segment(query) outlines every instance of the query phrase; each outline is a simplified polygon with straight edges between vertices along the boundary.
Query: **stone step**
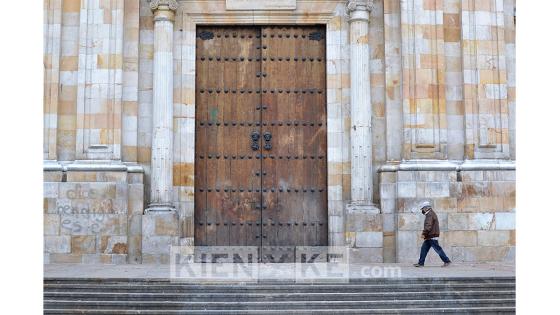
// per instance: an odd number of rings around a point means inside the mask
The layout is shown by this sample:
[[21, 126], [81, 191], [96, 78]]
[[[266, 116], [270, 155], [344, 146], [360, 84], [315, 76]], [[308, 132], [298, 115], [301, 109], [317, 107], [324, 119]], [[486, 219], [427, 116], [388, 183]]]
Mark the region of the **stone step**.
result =
[[224, 314], [389, 314], [479, 313], [484, 314], [506, 314], [515, 312], [515, 278], [501, 278], [478, 278], [460, 279], [456, 278], [416, 279], [369, 279], [365, 281], [353, 281], [342, 283], [295, 283], [289, 282], [269, 283], [232, 283], [210, 284], [179, 282], [161, 279], [45, 279], [44, 284], [44, 304], [45, 314]]
[[484, 306], [488, 307], [501, 306], [513, 306], [515, 302], [515, 298], [506, 298], [500, 299], [487, 298], [483, 299], [423, 299], [401, 300], [396, 301], [392, 300], [377, 300], [343, 301], [332, 300], [324, 301], [257, 301], [241, 302], [237, 301], [231, 302], [199, 301], [135, 301], [131, 302], [127, 301], [96, 301], [52, 300], [44, 299], [45, 308], [58, 308], [66, 309], [70, 308], [119, 309], [136, 309], [147, 310], [152, 309], [156, 310], [161, 309], [218, 310], [222, 310], [235, 309], [239, 310], [252, 309], [267, 309], [272, 310], [295, 309], [334, 309], [345, 308], [349, 309], [358, 308], [366, 308], [370, 309], [383, 308], [404, 308], [413, 307], [417, 308], [422, 306], [427, 307], [475, 307]]
[[[457, 283], [465, 284], [468, 283], [515, 283], [515, 277], [435, 277], [429, 278], [352, 278], [345, 282], [338, 282], [334, 284], [354, 285], [373, 284], [416, 284]], [[205, 285], [195, 281], [171, 280], [168, 278], [161, 279], [155, 278], [106, 278], [102, 279], [96, 278], [44, 278], [44, 284], [101, 284], [99, 283], [108, 284], [137, 283], [154, 284], [173, 284], [192, 285], [196, 286]], [[323, 282], [319, 279], [317, 282], [309, 283], [302, 283], [286, 280], [261, 280], [257, 283], [249, 282], [243, 284], [247, 286], [263, 286], [270, 285], [275, 286], [279, 284], [286, 285], [292, 284], [295, 285], [322, 285], [330, 283]], [[235, 286], [235, 283], [230, 283], [229, 286]]]
[[447, 284], [442, 283], [438, 284], [421, 284], [375, 285], [347, 285], [343, 284], [333, 285], [278, 285], [274, 286], [232, 285], [223, 286], [217, 285], [188, 285], [172, 284], [162, 285], [140, 284], [123, 284], [107, 285], [101, 284], [63, 285], [59, 284], [53, 285], [44, 285], [44, 292], [63, 292], [67, 291], [82, 292], [119, 292], [123, 293], [130, 292], [145, 292], [190, 293], [206, 292], [221, 293], [225, 293], [233, 291], [248, 293], [266, 293], [289, 292], [296, 293], [319, 292], [357, 292], [361, 293], [374, 292], [398, 292], [415, 291], [419, 292], [464, 291], [486, 291], [515, 290], [515, 283], [505, 283]]
[[489, 297], [496, 298], [515, 298], [515, 290], [507, 290], [505, 291], [455, 291], [421, 292], [407, 291], [397, 292], [308, 292], [304, 294], [298, 293], [210, 293], [206, 292], [186, 293], [152, 292], [154, 293], [120, 292], [74, 292], [70, 291], [54, 292], [44, 292], [44, 298], [50, 300], [77, 300], [100, 301], [200, 301], [206, 300], [219, 302], [264, 300], [273, 301], [312, 301], [333, 300], [356, 301], [367, 299], [368, 300], [397, 300], [438, 298], [447, 299], [462, 299], [485, 298]]
[[222, 314], [227, 315], [239, 315], [244, 314], [248, 315], [252, 314], [281, 315], [318, 314], [331, 314], [335, 313], [342, 314], [359, 314], [363, 315], [370, 314], [437, 314], [441, 313], [454, 314], [515, 314], [515, 307], [511, 306], [489, 307], [481, 306], [483, 307], [442, 307], [412, 308], [404, 309], [400, 308], [356, 309], [307, 309], [303, 310], [285, 309], [281, 311], [264, 309], [254, 310], [176, 310], [170, 309], [146, 310], [98, 309], [45, 309], [43, 314], [93, 314], [116, 315], [136, 314], [143, 315], [172, 315], [177, 314], [200, 315]]

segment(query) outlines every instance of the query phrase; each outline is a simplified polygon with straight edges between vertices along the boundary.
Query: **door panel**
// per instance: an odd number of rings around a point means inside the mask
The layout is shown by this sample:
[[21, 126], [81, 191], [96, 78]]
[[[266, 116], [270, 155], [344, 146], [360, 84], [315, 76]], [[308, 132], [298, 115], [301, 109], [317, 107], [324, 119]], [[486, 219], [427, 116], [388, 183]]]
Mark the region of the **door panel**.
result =
[[[303, 27], [269, 26], [262, 29], [262, 68], [266, 76], [261, 78], [263, 104], [267, 105], [267, 109], [262, 111], [263, 133], [270, 132], [272, 136], [272, 149], [264, 152], [269, 158], [263, 160], [263, 173], [268, 173], [263, 179], [263, 205], [267, 208], [262, 212], [263, 222], [263, 260], [277, 262], [284, 259], [293, 260], [295, 246], [327, 246], [326, 154], [326, 134], [325, 51], [324, 28], [315, 26]], [[310, 38], [310, 33], [317, 37]]]
[[232, 27], [204, 27], [197, 30], [196, 93], [196, 133], [195, 190], [195, 246], [260, 246], [260, 211], [257, 206], [261, 204], [260, 187], [260, 179], [250, 175], [260, 171], [260, 163], [251, 147], [250, 133], [254, 131], [260, 132], [260, 127], [253, 122], [260, 121], [260, 115], [254, 108], [260, 101], [260, 95], [256, 93], [260, 86], [260, 80], [254, 75], [261, 66], [255, 59], [261, 55], [256, 48], [261, 41], [257, 37], [260, 30], [254, 28]]
[[[327, 246], [326, 133], [326, 97], [325, 32], [323, 26], [292, 27], [288, 26], [267, 26], [263, 27], [201, 27], [197, 28], [196, 101], [195, 223], [195, 246], [259, 246], [262, 262], [286, 262], [295, 260], [295, 246]], [[251, 138], [253, 132], [259, 137], [254, 142]]]

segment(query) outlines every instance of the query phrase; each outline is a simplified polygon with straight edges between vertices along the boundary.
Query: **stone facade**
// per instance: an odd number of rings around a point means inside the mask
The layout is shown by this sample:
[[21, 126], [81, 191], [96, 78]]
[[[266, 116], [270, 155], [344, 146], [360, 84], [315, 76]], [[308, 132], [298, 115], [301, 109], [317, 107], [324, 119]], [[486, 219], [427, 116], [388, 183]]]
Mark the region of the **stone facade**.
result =
[[[195, 44], [196, 24], [326, 24], [327, 33], [327, 109], [329, 245], [349, 245], [353, 261], [386, 262], [413, 262], [418, 256], [422, 218], [416, 206], [423, 200], [432, 200], [440, 218], [443, 245], [452, 260], [469, 262], [514, 261], [515, 249], [515, 0], [338, 0], [310, 0], [284, 1], [283, 7], [263, 6], [247, 11], [230, 1], [170, 0], [44, 0], [44, 44], [45, 86], [44, 109], [44, 226], [46, 262], [113, 263], [167, 263], [169, 245], [194, 244]], [[166, 137], [153, 132], [160, 129], [170, 131]], [[369, 148], [364, 154], [357, 154], [359, 146]], [[427, 260], [438, 260], [432, 252]], [[172, 40], [162, 44], [163, 35]]]

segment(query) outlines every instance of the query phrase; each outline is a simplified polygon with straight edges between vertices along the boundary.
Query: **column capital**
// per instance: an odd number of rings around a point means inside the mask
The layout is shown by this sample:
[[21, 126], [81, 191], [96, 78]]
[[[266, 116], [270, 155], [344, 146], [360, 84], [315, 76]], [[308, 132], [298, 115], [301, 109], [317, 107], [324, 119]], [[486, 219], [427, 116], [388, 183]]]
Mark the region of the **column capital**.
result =
[[373, 9], [373, 1], [371, 0], [348, 0], [346, 7], [346, 10], [349, 15], [355, 11], [367, 11], [368, 13], [372, 11]]
[[176, 0], [149, 0], [149, 5], [154, 15], [154, 21], [162, 20], [166, 20], [173, 21], [175, 16], [175, 13], [178, 8], [178, 4]]

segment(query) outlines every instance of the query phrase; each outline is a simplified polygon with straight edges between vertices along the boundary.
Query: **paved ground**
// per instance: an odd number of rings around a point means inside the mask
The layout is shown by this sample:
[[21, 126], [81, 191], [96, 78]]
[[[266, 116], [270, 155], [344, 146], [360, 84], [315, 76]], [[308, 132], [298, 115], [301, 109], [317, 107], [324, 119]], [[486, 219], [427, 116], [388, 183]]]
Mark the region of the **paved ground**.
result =
[[[232, 273], [241, 282], [257, 279], [283, 279], [288, 280], [293, 279], [302, 274], [298, 266], [291, 264], [254, 264], [245, 269], [245, 273], [231, 272], [239, 269], [239, 265], [228, 264], [220, 266], [209, 264], [189, 264], [187, 269], [175, 268], [171, 269], [169, 265], [123, 265], [45, 264], [43, 273], [46, 278], [54, 277], [77, 278], [134, 278], [161, 279], [173, 277], [177, 275], [184, 275], [191, 280], [197, 279], [203, 274], [207, 277], [222, 277], [226, 280]], [[341, 277], [339, 271], [348, 271], [344, 277], [353, 279], [366, 278], [392, 278], [396, 277], [409, 278], [471, 277], [510, 277], [515, 276], [515, 266], [500, 264], [465, 264], [457, 263], [443, 269], [438, 265], [416, 268], [408, 264], [354, 264], [345, 269], [338, 266], [332, 270], [325, 264], [318, 264], [314, 266], [307, 265], [309, 272], [305, 277], [321, 279], [325, 276]]]

